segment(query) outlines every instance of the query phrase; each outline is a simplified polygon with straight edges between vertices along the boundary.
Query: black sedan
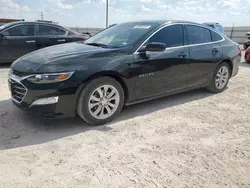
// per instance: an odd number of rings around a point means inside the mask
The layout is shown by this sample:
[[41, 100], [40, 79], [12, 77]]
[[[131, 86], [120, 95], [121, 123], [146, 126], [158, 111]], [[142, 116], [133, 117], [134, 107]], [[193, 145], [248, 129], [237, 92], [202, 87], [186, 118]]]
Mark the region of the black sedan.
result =
[[88, 123], [95, 125], [107, 123], [119, 114], [124, 105], [128, 105], [197, 88], [206, 88], [213, 93], [222, 92], [227, 86], [229, 79], [237, 74], [240, 52], [239, 45], [222, 34], [211, 28], [204, 25], [189, 22], [179, 21], [145, 21], [120, 24], [103, 31], [84, 42], [78, 42], [54, 46], [36, 51], [20, 58], [12, 64], [9, 75], [9, 84], [14, 104], [23, 109], [40, 113], [45, 116], [73, 117], [77, 114]]
[[86, 36], [80, 34], [67, 28], [54, 24], [47, 23], [41, 22], [13, 22], [0, 26], [0, 63], [12, 62], [22, 56], [26, 54], [35, 50], [54, 45], [59, 44], [77, 41], [86, 40]]

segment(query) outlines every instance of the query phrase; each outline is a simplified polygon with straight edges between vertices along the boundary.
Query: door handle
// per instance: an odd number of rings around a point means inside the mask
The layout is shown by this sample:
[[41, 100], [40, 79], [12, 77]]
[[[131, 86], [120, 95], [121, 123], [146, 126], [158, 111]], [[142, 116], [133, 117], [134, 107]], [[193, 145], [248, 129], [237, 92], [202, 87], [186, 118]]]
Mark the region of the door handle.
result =
[[219, 49], [215, 48], [211, 51], [214, 53], [216, 53], [220, 51]]
[[26, 43], [35, 43], [35, 40], [30, 40], [32, 41], [26, 41]]
[[188, 53], [181, 52], [178, 56], [179, 57], [184, 58], [188, 56]]
[[65, 42], [65, 39], [59, 39], [56, 41], [61, 42]]

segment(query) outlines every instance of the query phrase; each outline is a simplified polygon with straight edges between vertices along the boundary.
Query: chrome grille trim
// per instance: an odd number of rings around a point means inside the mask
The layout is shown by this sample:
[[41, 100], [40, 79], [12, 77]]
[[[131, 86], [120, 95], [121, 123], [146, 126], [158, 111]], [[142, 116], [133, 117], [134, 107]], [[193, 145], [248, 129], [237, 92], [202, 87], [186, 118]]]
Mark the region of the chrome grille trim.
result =
[[12, 100], [18, 103], [21, 103], [24, 99], [26, 95], [28, 90], [27, 89], [20, 81], [12, 77], [11, 76], [8, 80], [10, 84], [11, 93], [12, 97]]

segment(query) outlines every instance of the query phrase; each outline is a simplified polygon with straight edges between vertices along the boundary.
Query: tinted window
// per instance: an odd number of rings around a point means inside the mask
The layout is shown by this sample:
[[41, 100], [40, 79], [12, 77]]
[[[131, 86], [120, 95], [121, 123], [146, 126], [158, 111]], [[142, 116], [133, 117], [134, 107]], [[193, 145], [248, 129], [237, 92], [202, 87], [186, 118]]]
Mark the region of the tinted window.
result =
[[66, 31], [61, 29], [59, 29], [59, 34], [61, 35], [65, 35], [66, 33]]
[[118, 24], [102, 31], [96, 34], [85, 42], [85, 44], [94, 43], [99, 43], [107, 45], [108, 47], [115, 48], [123, 47], [131, 45], [141, 40], [151, 32], [155, 30], [155, 28], [159, 26], [160, 25], [159, 23], [143, 22], [132, 22], [130, 23]]
[[183, 34], [183, 29], [182, 25], [172, 25], [174, 26], [169, 26], [164, 28], [159, 31], [154, 35], [150, 38], [148, 42], [155, 42], [164, 43], [169, 47], [183, 46], [184, 42], [183, 43], [184, 39]]
[[39, 35], [60, 35], [60, 29], [56, 27], [44, 25], [39, 25]]
[[19, 25], [21, 26], [17, 26], [9, 29], [3, 32], [7, 34], [5, 35], [14, 36], [34, 36], [35, 28], [35, 26], [33, 25]]
[[188, 25], [187, 28], [188, 33], [189, 37], [189, 43], [192, 44], [197, 44], [211, 42], [211, 37], [210, 30], [202, 27], [190, 25]]
[[223, 39], [218, 33], [211, 31], [212, 37], [212, 41], [218, 41]]

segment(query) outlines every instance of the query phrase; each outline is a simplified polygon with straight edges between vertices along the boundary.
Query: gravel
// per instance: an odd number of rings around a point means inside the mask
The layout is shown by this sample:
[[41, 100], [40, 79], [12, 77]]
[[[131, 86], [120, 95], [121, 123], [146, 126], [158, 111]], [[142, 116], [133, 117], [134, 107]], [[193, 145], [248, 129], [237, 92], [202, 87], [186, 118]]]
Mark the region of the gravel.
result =
[[78, 118], [63, 120], [50, 120], [34, 117], [21, 111], [12, 105], [8, 89], [7, 80], [8, 67], [0, 67], [0, 187], [9, 188], [16, 187], [25, 188], [29, 187], [64, 188], [87, 188], [98, 187], [107, 188], [114, 187], [125, 188], [136, 187], [199, 188], [219, 188], [223, 187], [234, 188], [250, 188], [250, 109], [250, 66], [242, 62], [238, 76], [231, 79], [226, 91], [219, 94], [212, 94], [202, 90], [197, 90], [127, 107], [123, 111], [119, 118], [107, 125], [95, 127], [89, 126]]

